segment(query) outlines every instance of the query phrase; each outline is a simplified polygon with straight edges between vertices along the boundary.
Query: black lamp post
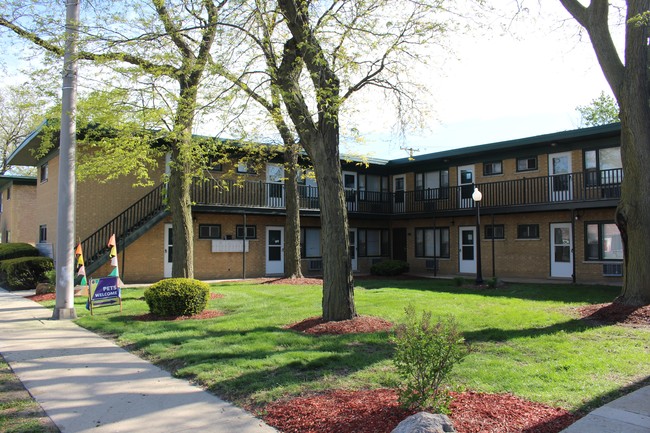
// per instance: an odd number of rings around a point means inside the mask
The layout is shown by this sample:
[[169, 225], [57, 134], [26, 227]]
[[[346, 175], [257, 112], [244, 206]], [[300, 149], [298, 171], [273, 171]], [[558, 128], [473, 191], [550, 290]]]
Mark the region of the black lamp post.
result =
[[476, 208], [477, 212], [476, 217], [476, 241], [477, 263], [476, 280], [476, 284], [478, 285], [483, 283], [482, 273], [481, 256], [481, 242], [480, 219], [480, 202], [482, 199], [482, 194], [477, 187], [475, 187], [472, 198], [476, 204]]

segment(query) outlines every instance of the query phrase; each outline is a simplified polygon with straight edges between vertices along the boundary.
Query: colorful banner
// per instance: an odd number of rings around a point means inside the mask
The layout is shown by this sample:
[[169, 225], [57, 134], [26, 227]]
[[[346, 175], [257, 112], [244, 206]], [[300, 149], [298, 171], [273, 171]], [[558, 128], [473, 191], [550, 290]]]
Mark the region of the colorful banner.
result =
[[115, 234], [112, 234], [108, 241], [107, 245], [110, 249], [109, 255], [110, 259], [110, 263], [113, 269], [108, 276], [115, 277], [119, 277], [118, 262], [116, 244]]

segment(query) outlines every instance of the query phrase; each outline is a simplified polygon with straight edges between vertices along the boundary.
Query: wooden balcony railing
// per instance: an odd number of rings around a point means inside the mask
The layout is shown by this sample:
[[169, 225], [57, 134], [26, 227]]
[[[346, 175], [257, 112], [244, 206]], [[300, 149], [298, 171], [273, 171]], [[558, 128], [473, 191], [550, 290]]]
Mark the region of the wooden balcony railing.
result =
[[[424, 190], [396, 192], [378, 192], [351, 190], [345, 190], [347, 208], [349, 212], [381, 214], [408, 214], [469, 209], [475, 207], [471, 197], [474, 187], [478, 187], [483, 195], [481, 208], [494, 208], [610, 200], [614, 200], [620, 198], [620, 187], [623, 175], [621, 169], [614, 169], [518, 179]], [[284, 184], [248, 181], [239, 183], [232, 181], [208, 180], [192, 185], [192, 200], [196, 205], [283, 209], [285, 205]], [[319, 210], [318, 189], [314, 187], [299, 185], [300, 208], [304, 210]]]

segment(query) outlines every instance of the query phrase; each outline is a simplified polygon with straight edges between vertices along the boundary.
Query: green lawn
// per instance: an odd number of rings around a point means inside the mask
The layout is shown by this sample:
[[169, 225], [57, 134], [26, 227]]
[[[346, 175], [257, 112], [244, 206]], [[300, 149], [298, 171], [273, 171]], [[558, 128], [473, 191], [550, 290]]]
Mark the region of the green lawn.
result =
[[[650, 330], [616, 326], [603, 326], [578, 320], [573, 307], [593, 303], [610, 302], [617, 294], [618, 288], [594, 286], [511, 284], [504, 288], [479, 290], [455, 286], [453, 281], [435, 280], [357, 280], [355, 295], [359, 314], [378, 316], [394, 322], [402, 321], [405, 306], [412, 303], [417, 310], [428, 309], [436, 316], [454, 315], [472, 349], [471, 353], [452, 373], [452, 386], [485, 392], [509, 392], [524, 398], [574, 410], [590, 409], [616, 397], [627, 388], [650, 380]], [[320, 314], [321, 290], [319, 286], [268, 285], [251, 282], [233, 282], [213, 285], [211, 290], [225, 297], [210, 301], [208, 308], [227, 312], [224, 316], [208, 320], [166, 321], [139, 321], [135, 317], [148, 312], [142, 289], [123, 289], [124, 311], [120, 314], [116, 307], [99, 308], [91, 318], [78, 298], [78, 324], [94, 331], [112, 336], [120, 344], [182, 377], [197, 381], [217, 394], [240, 405], [257, 405], [286, 396], [333, 388], [359, 389], [394, 386], [397, 379], [391, 360], [392, 348], [386, 333], [336, 336], [309, 336], [281, 329], [285, 325]]]

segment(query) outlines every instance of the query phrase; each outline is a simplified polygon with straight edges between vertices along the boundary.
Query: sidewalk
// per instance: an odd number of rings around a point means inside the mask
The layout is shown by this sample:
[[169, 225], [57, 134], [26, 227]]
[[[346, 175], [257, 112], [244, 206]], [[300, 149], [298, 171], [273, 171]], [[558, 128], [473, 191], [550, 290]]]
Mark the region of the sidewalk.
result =
[[[178, 433], [191, 432], [222, 433], [271, 433], [276, 431], [248, 413], [182, 380], [172, 378], [168, 373], [125, 351], [114, 344], [68, 321], [50, 321], [51, 311], [21, 296], [0, 289], [0, 351], [25, 386], [63, 433], [94, 432], [101, 433], [134, 432]], [[650, 386], [646, 386], [595, 410], [561, 433], [650, 433]]]
[[183, 380], [172, 378], [168, 373], [125, 351], [111, 342], [68, 321], [50, 321], [51, 311], [32, 301], [0, 289], [0, 352], [28, 390], [63, 433], [93, 432], [97, 433], [136, 432], [179, 433], [184, 432], [233, 433], [271, 433], [276, 431], [248, 413]]

